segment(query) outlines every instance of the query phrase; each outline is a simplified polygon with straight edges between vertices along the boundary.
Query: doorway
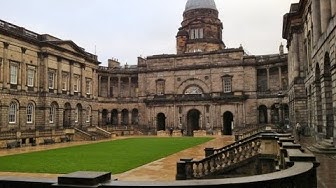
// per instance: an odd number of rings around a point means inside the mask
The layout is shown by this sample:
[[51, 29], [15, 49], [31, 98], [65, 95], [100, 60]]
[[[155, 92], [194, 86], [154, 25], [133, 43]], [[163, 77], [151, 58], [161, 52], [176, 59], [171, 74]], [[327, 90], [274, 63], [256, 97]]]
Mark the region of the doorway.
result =
[[162, 131], [166, 130], [166, 117], [164, 113], [159, 113], [157, 116], [157, 131]]
[[198, 130], [200, 130], [200, 115], [201, 115], [200, 111], [199, 111], [195, 109], [191, 110], [190, 110], [187, 115], [187, 136], [193, 136], [193, 131]]
[[223, 134], [226, 135], [232, 135], [233, 123], [233, 114], [230, 112], [225, 112], [223, 116]]

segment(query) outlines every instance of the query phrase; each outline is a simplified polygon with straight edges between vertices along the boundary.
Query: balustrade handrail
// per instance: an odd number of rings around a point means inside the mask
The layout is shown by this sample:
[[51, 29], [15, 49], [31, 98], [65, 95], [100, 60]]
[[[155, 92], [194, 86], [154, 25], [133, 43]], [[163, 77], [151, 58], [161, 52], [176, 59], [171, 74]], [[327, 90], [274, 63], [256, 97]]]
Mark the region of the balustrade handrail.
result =
[[75, 130], [76, 131], [77, 131], [87, 136], [92, 137], [92, 135], [78, 128], [74, 128]]
[[187, 179], [195, 179], [202, 178], [215, 172], [220, 171], [234, 164], [236, 164], [244, 160], [255, 156], [259, 154], [261, 144], [260, 135], [258, 135], [246, 140], [242, 142], [238, 142], [236, 145], [232, 145], [226, 148], [214, 150], [214, 154], [206, 157], [204, 159], [196, 161], [186, 161], [187, 171]]

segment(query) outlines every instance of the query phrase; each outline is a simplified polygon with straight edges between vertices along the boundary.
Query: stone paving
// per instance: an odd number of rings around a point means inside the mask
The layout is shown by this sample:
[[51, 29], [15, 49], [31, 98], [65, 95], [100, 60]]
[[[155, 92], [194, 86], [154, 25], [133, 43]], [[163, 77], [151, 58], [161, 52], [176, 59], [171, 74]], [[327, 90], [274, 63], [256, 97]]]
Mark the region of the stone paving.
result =
[[[233, 142], [234, 138], [232, 137], [218, 137], [213, 140], [207, 143], [191, 148], [161, 159], [140, 167], [124, 173], [120, 174], [113, 175], [113, 178], [122, 181], [174, 181], [176, 172], [176, 163], [179, 159], [184, 158], [189, 158], [200, 159], [204, 157], [204, 148], [208, 147], [212, 147], [217, 148], [222, 147]], [[318, 184], [318, 188], [332, 188], [336, 187], [336, 155], [315, 154], [318, 161], [322, 164], [318, 167], [317, 174]], [[78, 145], [89, 144], [93, 142], [71, 142], [73, 143], [68, 143], [46, 146], [40, 146], [28, 148], [20, 148], [9, 150], [0, 150], [0, 156], [31, 152], [57, 148], [64, 147], [68, 147]], [[32, 177], [47, 178], [57, 178], [60, 174], [42, 174], [20, 173], [0, 172], [0, 176]], [[305, 147], [313, 144], [314, 142], [313, 138], [309, 137], [305, 137], [301, 139], [300, 143]]]
[[[314, 153], [316, 157], [318, 162], [320, 162], [320, 166], [317, 169], [317, 174], [318, 188], [335, 188], [336, 186], [336, 157], [335, 155], [331, 155], [321, 154]], [[304, 147], [310, 146], [314, 144], [314, 139], [311, 137], [303, 137], [299, 143]]]

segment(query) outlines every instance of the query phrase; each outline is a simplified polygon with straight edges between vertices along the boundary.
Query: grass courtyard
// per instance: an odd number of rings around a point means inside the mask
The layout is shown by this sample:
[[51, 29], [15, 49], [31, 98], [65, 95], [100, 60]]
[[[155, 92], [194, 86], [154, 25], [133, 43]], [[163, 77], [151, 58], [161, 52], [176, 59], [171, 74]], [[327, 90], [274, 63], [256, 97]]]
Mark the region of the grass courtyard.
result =
[[58, 174], [64, 174], [79, 171], [102, 171], [111, 172], [114, 174], [122, 173], [135, 168], [186, 149], [209, 141], [212, 138], [128, 138], [130, 139], [119, 140], [72, 147], [23, 154], [0, 157], [0, 171], [7, 172], [43, 173]]

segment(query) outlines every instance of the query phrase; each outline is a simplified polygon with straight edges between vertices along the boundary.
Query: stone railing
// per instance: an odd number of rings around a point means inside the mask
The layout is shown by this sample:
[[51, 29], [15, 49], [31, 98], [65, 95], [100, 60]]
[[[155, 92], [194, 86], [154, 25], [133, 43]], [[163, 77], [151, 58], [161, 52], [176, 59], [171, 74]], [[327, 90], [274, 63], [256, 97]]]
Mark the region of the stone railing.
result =
[[7, 140], [16, 139], [17, 137], [17, 133], [16, 131], [12, 132], [14, 131], [7, 131], [5, 132], [1, 132], [0, 136], [0, 140]]
[[237, 130], [235, 132], [235, 140], [237, 141], [242, 140], [246, 138], [248, 138], [257, 134], [266, 130], [268, 126], [266, 125], [249, 125], [245, 127]]
[[207, 148], [205, 149], [207, 157], [202, 160], [198, 161], [193, 161], [192, 159], [188, 160], [184, 159], [177, 163], [177, 180], [194, 179], [201, 179], [224, 170], [224, 169], [250, 158], [251, 158], [260, 154], [262, 141], [259, 137], [254, 137], [254, 138], [241, 142], [234, 144], [224, 148], [219, 149]]

